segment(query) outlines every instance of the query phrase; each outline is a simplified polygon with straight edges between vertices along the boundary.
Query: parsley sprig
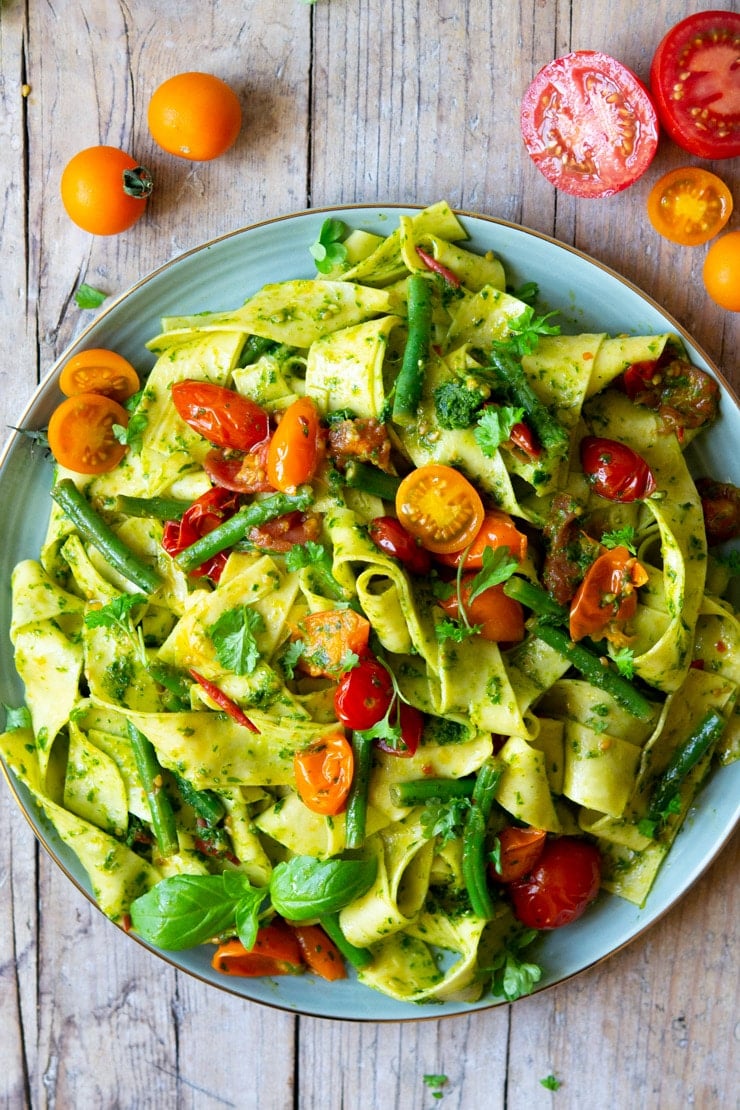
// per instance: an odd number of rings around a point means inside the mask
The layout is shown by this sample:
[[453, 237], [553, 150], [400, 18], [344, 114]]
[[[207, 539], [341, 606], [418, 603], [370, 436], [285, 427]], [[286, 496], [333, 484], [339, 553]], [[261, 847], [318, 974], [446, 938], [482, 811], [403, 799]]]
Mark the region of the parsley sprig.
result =
[[525, 412], [524, 407], [503, 406], [487, 406], [479, 417], [474, 432], [475, 439], [483, 454], [490, 458], [494, 457], [500, 445], [508, 441], [515, 425], [523, 420]]
[[148, 600], [144, 594], [121, 594], [100, 608], [87, 612], [85, 616], [85, 625], [89, 628], [117, 628], [130, 639], [142, 664], [147, 665], [147, 659], [141, 626], [135, 623], [133, 611], [138, 605], [146, 604]]
[[468, 549], [462, 554], [457, 568], [456, 587], [458, 602], [458, 620], [446, 619], [438, 623], [435, 628], [435, 633], [439, 642], [447, 640], [461, 642], [468, 637], [479, 633], [482, 626], [470, 623], [469, 610], [474, 600], [491, 587], [507, 581], [514, 573], [518, 566], [518, 561], [512, 556], [508, 545], [495, 548], [484, 547], [482, 557], [482, 566], [471, 582], [465, 599], [463, 599], [462, 577]]
[[519, 358], [532, 353], [538, 345], [540, 337], [544, 335], [559, 335], [561, 330], [560, 325], [547, 323], [557, 313], [553, 312], [542, 315], [536, 315], [535, 310], [531, 305], [527, 305], [521, 314], [509, 322], [507, 336], [503, 339], [496, 342], [496, 347], [509, 353]]
[[208, 629], [208, 633], [214, 645], [217, 657], [222, 666], [238, 675], [248, 675], [254, 672], [260, 660], [260, 654], [256, 634], [264, 629], [264, 622], [260, 613], [245, 604], [241, 604], [223, 613]]

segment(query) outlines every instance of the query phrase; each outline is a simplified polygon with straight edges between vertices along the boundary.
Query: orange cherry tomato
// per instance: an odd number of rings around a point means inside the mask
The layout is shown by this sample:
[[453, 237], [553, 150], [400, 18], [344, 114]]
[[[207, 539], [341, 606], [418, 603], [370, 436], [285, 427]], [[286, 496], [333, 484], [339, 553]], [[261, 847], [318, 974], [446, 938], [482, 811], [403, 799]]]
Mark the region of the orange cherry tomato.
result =
[[336, 815], [345, 808], [352, 783], [354, 767], [353, 749], [343, 734], [336, 732], [316, 739], [305, 748], [296, 752], [294, 758], [294, 771], [297, 791], [302, 801], [312, 812], [323, 815]]
[[294, 925], [293, 928], [305, 962], [311, 970], [327, 981], [334, 981], [347, 978], [347, 972], [339, 950], [333, 942], [319, 925]]
[[[466, 614], [471, 625], [481, 625], [480, 634], [484, 639], [498, 643], [512, 643], [522, 641], [525, 632], [523, 610], [519, 602], [504, 593], [503, 584], [499, 584], [489, 587], [469, 602], [470, 587], [476, 575], [468, 574], [463, 577], [461, 584], [462, 599]], [[459, 618], [459, 601], [458, 594], [437, 602], [446, 614], [453, 618]]]
[[404, 528], [421, 542], [422, 546], [436, 554], [445, 554], [460, 551], [473, 541], [480, 529], [484, 519], [484, 509], [480, 496], [470, 482], [458, 471], [451, 467], [439, 464], [428, 464], [411, 471], [400, 484], [396, 496], [396, 513]]
[[648, 581], [647, 572], [625, 546], [620, 545], [601, 554], [589, 567], [571, 603], [569, 628], [571, 639], [576, 641], [588, 636], [612, 638], [619, 635], [615, 625], [622, 625], [635, 615], [637, 604], [637, 588]]
[[656, 182], [648, 196], [647, 211], [650, 222], [656, 231], [670, 241], [688, 246], [701, 245], [718, 234], [728, 221], [733, 209], [733, 201], [731, 191], [720, 178], [709, 171], [697, 166], [688, 166], [668, 172]]
[[307, 396], [296, 399], [284, 412], [277, 427], [270, 440], [267, 461], [267, 479], [276, 490], [289, 491], [313, 479], [320, 457], [320, 420], [318, 410], [313, 400]]
[[258, 929], [255, 945], [249, 950], [237, 939], [230, 940], [219, 945], [212, 959], [212, 966], [215, 970], [231, 976], [254, 977], [301, 973], [304, 969], [300, 945], [293, 930], [279, 918]]
[[129, 228], [143, 215], [152, 186], [150, 176], [129, 154], [115, 147], [102, 145], [84, 149], [76, 154], [67, 164], [61, 177], [61, 196], [65, 210], [74, 223], [91, 234], [108, 235], [117, 234]]
[[100, 348], [81, 351], [66, 362], [61, 372], [59, 384], [61, 391], [67, 396], [88, 392], [103, 394], [121, 403], [137, 392], [140, 387], [139, 377], [131, 363], [116, 352]]
[[497, 834], [500, 850], [500, 864], [498, 868], [492, 863], [489, 870], [493, 880], [506, 883], [521, 879], [528, 875], [537, 862], [544, 849], [547, 831], [530, 827], [521, 828], [508, 825]]
[[464, 554], [464, 568], [477, 569], [483, 566], [483, 553], [486, 548], [508, 547], [512, 557], [521, 562], [527, 557], [527, 536], [519, 531], [510, 515], [500, 510], [487, 510], [482, 525], [466, 553], [460, 551], [450, 554], [441, 554], [437, 557], [439, 562], [449, 566], [458, 566]]
[[709, 296], [720, 306], [730, 311], [740, 312], [740, 231], [733, 231], [718, 238], [709, 248], [703, 266], [703, 281]]
[[59, 405], [50, 418], [48, 429], [49, 446], [54, 457], [61, 466], [81, 474], [99, 474], [112, 470], [124, 456], [127, 447], [116, 439], [112, 425], [126, 426], [128, 422], [128, 412], [113, 399], [97, 393], [80, 393], [68, 398]]
[[163, 82], [153, 93], [148, 108], [148, 126], [154, 141], [168, 153], [193, 161], [211, 160], [225, 153], [235, 142], [241, 128], [242, 112], [238, 97], [228, 84], [214, 75], [197, 71], [178, 74]]
[[368, 650], [370, 624], [366, 618], [350, 609], [321, 611], [310, 614], [298, 621], [291, 632], [291, 640], [303, 642], [304, 650], [298, 662], [299, 669], [314, 677], [336, 677], [343, 669], [346, 656], [351, 653], [361, 656]]

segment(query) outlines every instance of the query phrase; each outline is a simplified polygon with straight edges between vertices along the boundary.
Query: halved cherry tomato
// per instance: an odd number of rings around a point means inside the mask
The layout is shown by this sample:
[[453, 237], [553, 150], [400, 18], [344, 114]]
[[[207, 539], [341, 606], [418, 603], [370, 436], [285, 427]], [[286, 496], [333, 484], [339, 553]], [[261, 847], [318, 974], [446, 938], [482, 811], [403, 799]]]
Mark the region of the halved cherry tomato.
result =
[[347, 972], [339, 950], [333, 942], [319, 925], [294, 925], [292, 927], [301, 950], [303, 958], [308, 967], [322, 978], [328, 981], [336, 981], [347, 977]]
[[421, 741], [424, 727], [424, 714], [415, 707], [398, 699], [398, 706], [392, 710], [390, 718], [391, 724], [399, 727], [401, 735], [400, 743], [388, 739], [378, 738], [375, 742], [376, 746], [387, 753], [398, 757], [409, 758], [415, 754]]
[[648, 217], [655, 230], [670, 241], [688, 246], [701, 245], [718, 234], [728, 221], [733, 209], [732, 194], [723, 181], [714, 174], [700, 167], [690, 166], [671, 171], [659, 179], [649, 193], [647, 203]]
[[212, 959], [212, 966], [215, 970], [231, 976], [254, 977], [301, 973], [304, 969], [301, 947], [293, 929], [280, 919], [274, 919], [271, 923], [258, 929], [256, 941], [252, 949], [247, 950], [238, 939], [230, 940], [219, 945]]
[[604, 551], [589, 567], [571, 603], [569, 624], [570, 638], [576, 642], [586, 636], [599, 638], [603, 636], [621, 643], [620, 627], [633, 618], [637, 608], [637, 589], [648, 581], [647, 572], [625, 546], [620, 545], [612, 549]]
[[214, 484], [236, 492], [248, 493], [267, 492], [274, 490], [267, 478], [267, 457], [269, 449], [269, 440], [265, 440], [246, 452], [241, 452], [215, 447], [208, 452], [203, 463], [204, 468]]
[[613, 57], [596, 51], [581, 50], [556, 59], [540, 70], [524, 94], [521, 111], [521, 128], [526, 148], [535, 165], [554, 186], [576, 196], [593, 198], [610, 196], [631, 185], [646, 171], [656, 153], [658, 141], [658, 120], [649, 92], [636, 75]]
[[517, 422], [511, 429], [508, 446], [515, 448], [531, 459], [536, 459], [540, 457], [542, 453], [542, 448], [533, 430], [525, 422]]
[[79, 474], [100, 474], [112, 470], [122, 459], [127, 449], [115, 436], [113, 425], [127, 427], [129, 416], [127, 412], [116, 400], [98, 393], [79, 393], [66, 399], [52, 412], [47, 431], [50, 449], [58, 464]]
[[[166, 521], [163, 529], [162, 544], [165, 551], [174, 558], [202, 536], [212, 531], [221, 523], [235, 514], [240, 506], [240, 499], [234, 492], [218, 487], [214, 487], [197, 499], [185, 512], [180, 521]], [[197, 577], [209, 577], [217, 582], [229, 556], [229, 551], [223, 550], [190, 573]]]
[[451, 467], [439, 464], [428, 464], [411, 471], [402, 481], [396, 494], [396, 513], [403, 527], [420, 541], [426, 549], [436, 554], [460, 551], [474, 539], [483, 523], [484, 509], [480, 496], [470, 482], [458, 471]]
[[733, 231], [721, 236], [710, 245], [705, 258], [702, 271], [703, 282], [709, 295], [716, 304], [729, 311], [740, 312], [740, 231]]
[[452, 554], [442, 554], [437, 556], [437, 560], [444, 565], [457, 567], [464, 555], [464, 567], [472, 569], [482, 568], [483, 563], [483, 553], [486, 548], [508, 547], [512, 557], [521, 562], [526, 558], [528, 541], [526, 535], [519, 531], [510, 515], [500, 510], [487, 510], [479, 530], [466, 552], [459, 551]]
[[386, 554], [399, 560], [411, 573], [422, 576], [428, 574], [431, 568], [431, 557], [428, 551], [420, 545], [417, 539], [409, 533], [394, 516], [382, 516], [372, 520], [368, 528], [368, 534], [377, 547]]
[[288, 491], [311, 480], [315, 474], [320, 458], [320, 422], [318, 408], [309, 396], [297, 398], [285, 411], [271, 439], [267, 459], [267, 473], [270, 484], [277, 490]]
[[512, 883], [508, 888], [516, 917], [528, 928], [547, 930], [567, 925], [581, 916], [598, 894], [601, 877], [601, 858], [598, 848], [583, 839], [565, 836], [547, 842], [539, 859], [528, 877]]
[[[503, 584], [499, 584], [489, 587], [476, 596], [471, 603], [468, 599], [475, 574], [467, 574], [462, 577], [461, 586], [462, 598], [467, 616], [471, 624], [481, 626], [480, 635], [488, 641], [500, 643], [512, 643], [522, 641], [525, 632], [523, 609], [519, 602], [504, 593]], [[453, 618], [459, 618], [459, 601], [457, 594], [437, 602], [446, 614]]]
[[309, 614], [297, 622], [291, 633], [291, 641], [301, 641], [304, 645], [304, 651], [298, 662], [299, 669], [314, 677], [334, 677], [342, 671], [347, 655], [351, 653], [361, 656], [367, 652], [370, 629], [368, 620], [351, 609], [321, 611]]
[[700, 478], [695, 483], [701, 499], [708, 544], [712, 546], [725, 542], [740, 535], [740, 488], [730, 483], [722, 483], [709, 478]]
[[581, 465], [585, 476], [596, 493], [607, 500], [626, 503], [646, 499], [656, 490], [656, 484], [653, 474], [645, 460], [630, 447], [617, 441], [603, 437], [587, 436], [581, 441], [580, 450]]
[[304, 804], [313, 812], [323, 815], [336, 815], [345, 808], [352, 783], [354, 767], [354, 757], [351, 745], [342, 733], [336, 732], [316, 739], [306, 747], [296, 752], [294, 758], [294, 772], [297, 791]]
[[708, 10], [690, 15], [670, 29], [659, 44], [651, 63], [650, 84], [661, 124], [669, 136], [681, 147], [696, 156], [709, 159], [733, 158], [740, 155], [740, 82], [738, 78], [738, 54], [740, 50], [740, 14], [730, 11]]
[[295, 546], [318, 540], [321, 532], [321, 518], [319, 514], [311, 512], [303, 512], [296, 510], [251, 528], [247, 535], [248, 541], [256, 547], [273, 552], [285, 553]]
[[334, 705], [337, 717], [348, 729], [362, 731], [370, 728], [381, 720], [386, 714], [391, 705], [394, 695], [394, 689], [391, 677], [386, 667], [373, 657], [369, 656], [360, 660], [359, 664], [343, 675], [334, 693]]
[[528, 827], [505, 826], [497, 835], [500, 850], [499, 854], [500, 864], [498, 868], [492, 862], [489, 869], [491, 876], [495, 881], [507, 883], [521, 879], [528, 875], [539, 859], [544, 849], [547, 835], [545, 830]]
[[194, 430], [217, 447], [247, 452], [256, 445], [267, 438], [269, 430], [269, 420], [267, 412], [253, 401], [231, 389], [211, 382], [188, 379], [173, 384], [171, 391], [173, 403], [179, 415]]
[[112, 398], [121, 404], [139, 390], [140, 384], [138, 374], [130, 362], [114, 351], [100, 348], [95, 348], [80, 352], [70, 358], [65, 364], [60, 374], [59, 387], [66, 396], [71, 396], [81, 393], [98, 393]]
[[720, 399], [720, 390], [718, 384], [709, 374], [680, 356], [670, 346], [666, 346], [658, 359], [639, 362], [629, 366], [622, 376], [622, 383], [628, 397], [636, 403], [645, 405], [657, 411], [665, 427], [680, 435], [683, 429], [700, 427], [712, 423], [717, 417]]

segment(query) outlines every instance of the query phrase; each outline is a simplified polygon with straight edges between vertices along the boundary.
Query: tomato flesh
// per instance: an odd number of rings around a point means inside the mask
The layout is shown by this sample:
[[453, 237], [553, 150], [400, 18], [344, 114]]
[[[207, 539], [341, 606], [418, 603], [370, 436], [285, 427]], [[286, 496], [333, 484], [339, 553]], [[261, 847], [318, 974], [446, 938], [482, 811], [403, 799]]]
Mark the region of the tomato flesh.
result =
[[587, 436], [580, 443], [580, 458], [584, 474], [595, 492], [607, 500], [625, 503], [646, 499], [657, 489], [654, 477], [646, 461], [627, 445], [604, 437]]
[[317, 739], [305, 748], [296, 752], [294, 758], [294, 771], [297, 791], [302, 801], [312, 812], [327, 816], [336, 815], [345, 808], [352, 783], [354, 758], [351, 745], [341, 733], [334, 733]]
[[714, 174], [699, 167], [692, 166], [671, 171], [656, 182], [648, 196], [647, 209], [650, 222], [657, 232], [670, 241], [689, 246], [701, 245], [720, 232], [729, 219], [733, 208], [732, 194], [723, 181]]
[[528, 877], [510, 884], [509, 889], [515, 915], [525, 927], [543, 930], [555, 929], [571, 923], [581, 916], [598, 894], [601, 877], [601, 856], [595, 845], [575, 837], [561, 837], [548, 842]]
[[376, 659], [369, 656], [360, 660], [359, 664], [341, 678], [334, 695], [334, 704], [337, 717], [349, 730], [366, 730], [379, 722], [386, 714], [391, 705], [394, 694], [392, 679], [387, 669]]
[[697, 157], [712, 159], [734, 158], [740, 155], [740, 70], [737, 63], [740, 50], [740, 14], [732, 11], [699, 11], [672, 27], [658, 45], [651, 64], [650, 83], [661, 124], [669, 136], [681, 147]]
[[555, 59], [539, 71], [525, 92], [521, 109], [521, 129], [528, 153], [539, 170], [556, 187], [575, 196], [590, 198], [610, 196], [634, 183], [647, 169], [656, 153], [658, 141], [658, 120], [650, 95], [638, 77], [618, 60], [600, 52], [583, 50]]
[[193, 429], [215, 446], [247, 452], [254, 446], [267, 438], [269, 429], [268, 415], [259, 405], [235, 391], [214, 383], [195, 380], [184, 380], [174, 383], [171, 391], [173, 403], [179, 415]]
[[588, 569], [571, 603], [569, 626], [571, 639], [577, 641], [586, 636], [598, 638], [605, 636], [619, 643], [624, 643], [621, 627], [635, 616], [637, 605], [637, 588], [647, 582], [647, 572], [625, 546], [620, 545], [601, 554]]
[[90, 392], [109, 396], [121, 404], [139, 390], [140, 384], [138, 374], [132, 365], [120, 355], [113, 351], [100, 348], [81, 351], [68, 360], [61, 371], [59, 385], [62, 392], [67, 396]]
[[62, 466], [79, 474], [101, 474], [111, 470], [122, 460], [127, 448], [116, 437], [113, 426], [118, 425], [124, 427], [128, 424], [128, 413], [118, 402], [104, 395], [95, 393], [78, 393], [64, 400], [52, 413], [48, 427], [49, 446], [55, 459]]
[[255, 944], [248, 951], [239, 940], [233, 939], [219, 945], [212, 959], [212, 965], [215, 970], [231, 976], [250, 977], [301, 973], [304, 969], [301, 947], [293, 930], [283, 921], [277, 919], [258, 929]]
[[460, 472], [451, 467], [439, 464], [428, 464], [411, 471], [402, 481], [396, 494], [396, 511], [402, 526], [428, 550], [436, 554], [443, 554], [462, 550], [475, 538], [483, 522], [484, 508], [478, 492]]

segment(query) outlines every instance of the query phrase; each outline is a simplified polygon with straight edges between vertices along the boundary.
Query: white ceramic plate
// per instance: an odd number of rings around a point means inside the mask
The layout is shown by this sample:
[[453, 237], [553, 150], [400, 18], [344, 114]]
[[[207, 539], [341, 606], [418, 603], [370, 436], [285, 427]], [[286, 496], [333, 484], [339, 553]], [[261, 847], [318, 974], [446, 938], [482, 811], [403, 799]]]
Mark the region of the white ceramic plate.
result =
[[[144, 371], [153, 361], [143, 344], [160, 331], [160, 316], [235, 308], [264, 283], [314, 275], [309, 249], [328, 213], [349, 225], [388, 235], [402, 213], [414, 213], [412, 208], [357, 206], [343, 209], [309, 211], [243, 229], [184, 254], [149, 276], [107, 308], [63, 354], [39, 387], [17, 426], [42, 429], [61, 398], [57, 383], [60, 366], [75, 352], [90, 347], [114, 348]], [[473, 250], [493, 250], [503, 261], [513, 286], [530, 279], [539, 283], [541, 303], [561, 313], [564, 331], [655, 333], [671, 330], [681, 334], [695, 363], [712, 372], [723, 384], [722, 416], [694, 453], [697, 472], [740, 485], [740, 415], [725, 381], [680, 326], [634, 286], [586, 256], [547, 237], [501, 221], [461, 214]], [[558, 983], [614, 953], [647, 928], [679, 900], [723, 848], [740, 816], [740, 762], [714, 773], [688, 817], [643, 910], [617, 898], [603, 895], [580, 922], [546, 936], [528, 951], [545, 969], [539, 989]], [[49, 514], [52, 466], [42, 449], [15, 433], [0, 460], [0, 503], [3, 507], [4, 535], [0, 559], [0, 702], [14, 707], [23, 703], [23, 687], [14, 670], [9, 638], [11, 569], [21, 558], [37, 558]], [[314, 1016], [377, 1021], [432, 1018], [471, 1011], [470, 1004], [415, 1005], [398, 1003], [350, 980], [328, 984], [312, 976], [238, 980], [218, 976], [210, 969], [210, 951], [205, 948], [179, 954], [159, 953], [172, 964], [194, 976], [253, 1001]], [[24, 788], [6, 773], [9, 785], [40, 841], [67, 875], [90, 898], [89, 885], [80, 863], [30, 802]], [[483, 1009], [500, 1003], [489, 995], [471, 1008]]]

